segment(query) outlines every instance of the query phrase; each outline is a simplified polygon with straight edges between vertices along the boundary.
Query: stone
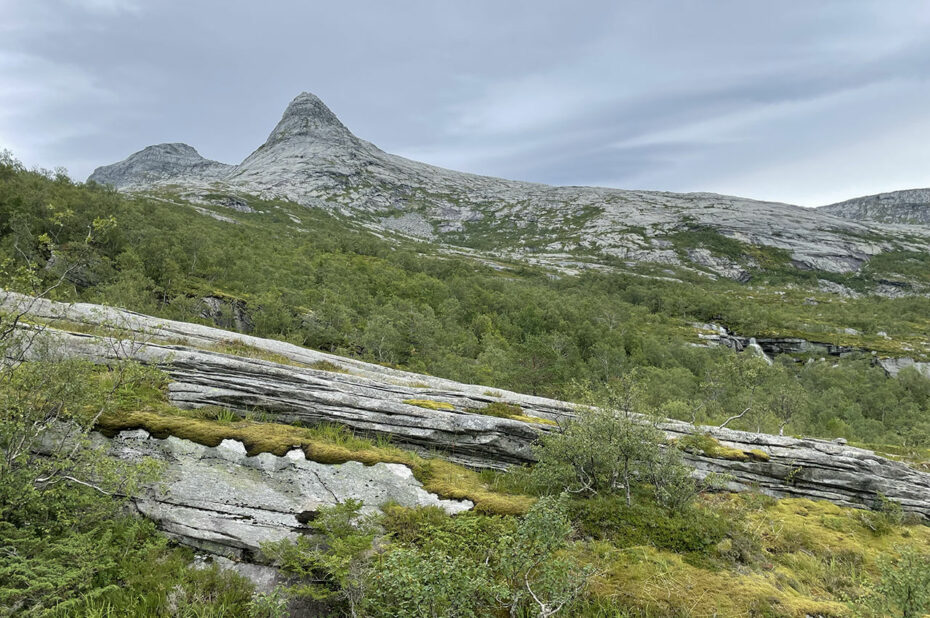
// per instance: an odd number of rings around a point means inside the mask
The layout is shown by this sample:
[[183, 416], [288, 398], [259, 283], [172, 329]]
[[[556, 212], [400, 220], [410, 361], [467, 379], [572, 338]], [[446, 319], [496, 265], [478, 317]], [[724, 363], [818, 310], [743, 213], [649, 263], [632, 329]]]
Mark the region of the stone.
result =
[[[149, 337], [165, 337], [181, 344], [115, 342], [105, 337], [48, 328], [40, 338], [54, 354], [106, 362], [126, 356], [162, 367], [172, 379], [168, 389], [173, 402], [184, 407], [219, 405], [244, 412], [258, 408], [279, 422], [339, 423], [360, 433], [389, 435], [395, 444], [442, 453], [443, 457], [477, 467], [498, 468], [534, 462], [532, 446], [541, 432], [554, 431], [554, 426], [476, 414], [482, 406], [497, 401], [520, 405], [527, 416], [567, 420], [576, 414], [571, 403], [516, 393], [389, 369], [277, 342], [205, 326], [168, 321], [107, 307], [81, 304], [65, 305], [8, 293], [0, 296], [0, 307], [26, 309], [35, 317], [57, 316], [88, 325], [118, 324]], [[824, 440], [780, 436], [701, 426], [670, 420], [659, 425], [670, 439], [704, 433], [747, 456], [737, 461], [700, 453], [688, 453], [685, 458], [699, 476], [713, 472], [731, 474], [730, 490], [759, 491], [777, 497], [803, 497], [826, 500], [846, 507], [871, 508], [881, 494], [899, 503], [903, 510], [930, 520], [930, 475], [864, 449]], [[248, 458], [235, 446], [211, 449], [177, 439], [153, 440], [142, 434], [122, 434], [118, 456], [138, 456], [140, 452], [162, 452], [167, 459], [184, 461], [186, 472], [175, 483], [173, 492], [193, 498], [173, 504], [154, 499], [139, 508], [176, 534], [194, 536], [202, 547], [213, 547], [231, 536], [238, 551], [254, 550], [237, 511], [225, 510], [218, 521], [197, 501], [235, 478], [251, 479], [237, 504], [244, 508], [258, 508], [256, 516], [271, 530], [284, 535], [297, 506], [292, 504], [284, 513], [265, 507], [267, 494], [278, 500], [275, 480], [264, 490], [262, 482], [278, 470], [316, 469], [294, 453], [279, 458], [266, 454]], [[224, 354], [197, 347], [232, 340], [277, 354], [296, 364], [326, 360], [352, 373], [333, 372]], [[403, 403], [412, 398], [435, 400], [453, 405], [453, 410], [430, 410]], [[378, 482], [403, 483], [406, 472], [382, 465]], [[322, 496], [325, 488], [304, 479], [305, 495]], [[335, 472], [318, 471], [331, 489]]]
[[[158, 440], [141, 430], [121, 432], [111, 440], [93, 433], [94, 443], [108, 449], [113, 457], [130, 460], [148, 456], [162, 463], [163, 468], [159, 484], [147, 490], [133, 502], [138, 512], [156, 522], [164, 532], [186, 544], [237, 561], [261, 561], [261, 543], [293, 538], [310, 532], [302, 515], [351, 499], [362, 501], [361, 513], [372, 513], [388, 501], [411, 507], [436, 506], [452, 514], [471, 509], [474, 504], [467, 500], [446, 500], [424, 490], [406, 465], [379, 463], [368, 467], [356, 461], [335, 465], [319, 464], [290, 454], [280, 458], [266, 452], [250, 458], [241, 442], [226, 439], [214, 449], [174, 437]], [[262, 574], [249, 573], [251, 578]]]
[[115, 164], [97, 168], [87, 180], [102, 184], [111, 185], [118, 189], [136, 188], [169, 181], [181, 176], [200, 182], [210, 182], [224, 177], [235, 167], [203, 158], [192, 146], [181, 143], [166, 143], [148, 147]]
[[858, 221], [870, 221], [888, 223], [896, 223], [930, 225], [930, 188], [924, 188], [891, 192], [856, 198], [842, 202], [821, 207], [818, 209], [835, 216]]
[[878, 364], [891, 376], [897, 376], [900, 371], [906, 368], [913, 368], [919, 373], [930, 379], [930, 362], [918, 362], [911, 358], [883, 358], [878, 360]]

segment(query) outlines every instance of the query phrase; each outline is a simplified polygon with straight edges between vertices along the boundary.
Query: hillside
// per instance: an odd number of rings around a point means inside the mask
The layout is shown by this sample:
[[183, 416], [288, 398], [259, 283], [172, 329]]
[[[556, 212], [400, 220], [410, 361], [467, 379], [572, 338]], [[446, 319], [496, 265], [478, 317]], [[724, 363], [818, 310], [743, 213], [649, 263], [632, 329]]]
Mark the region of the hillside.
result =
[[[138, 361], [143, 369], [120, 387], [119, 403], [95, 419], [89, 443], [123, 467], [145, 459], [159, 463], [158, 481], [141, 486], [130, 503], [169, 536], [224, 568], [214, 574], [233, 589], [249, 590], [252, 585], [230, 574], [244, 573], [266, 596], [307, 574], [279, 552], [316, 534], [330, 535], [332, 559], [347, 560], [374, 582], [399, 578], [404, 593], [376, 589], [358, 600], [369, 616], [393, 615], [398, 603], [429, 600], [450, 611], [459, 606], [491, 611], [501, 602], [486, 592], [496, 586], [503, 597], [520, 599], [519, 589], [506, 589], [510, 565], [498, 551], [547, 552], [556, 547], [575, 564], [541, 562], [553, 572], [532, 584], [559, 598], [561, 586], [584, 577], [589, 584], [566, 596], [570, 615], [677, 615], [683, 612], [742, 614], [764, 605], [772, 616], [848, 616], [882, 606], [872, 587], [888, 576], [890, 549], [929, 541], [930, 474], [838, 441], [799, 439], [672, 422], [658, 424], [668, 445], [704, 480], [725, 473], [727, 494], [707, 494], [678, 507], [664, 503], [654, 487], [638, 487], [633, 507], [607, 495], [559, 499], [556, 508], [532, 474], [546, 463], [546, 450], [532, 446], [538, 439], [584, 422], [586, 412], [570, 404], [384, 368], [275, 341], [93, 305], [67, 305], [4, 292], [3, 314], [18, 315], [30, 342], [25, 352], [37, 362], [82, 358], [116, 373], [123, 362]], [[451, 561], [459, 568], [475, 568], [480, 584], [474, 597], [437, 600], [431, 584], [420, 594], [409, 589], [413, 574], [389, 561], [406, 553], [435, 578], [436, 560]], [[379, 562], [345, 550], [342, 542], [365, 550], [372, 543], [364, 528], [328, 528], [325, 520], [347, 505], [380, 523]], [[288, 588], [291, 615], [341, 608], [336, 593]], [[123, 608], [136, 604], [115, 588], [75, 604], [76, 612]], [[544, 526], [567, 526], [571, 539], [544, 528], [508, 551], [507, 534], [525, 535], [539, 516]], [[449, 461], [494, 468], [538, 460], [535, 468], [480, 475]], [[225, 608], [200, 601], [201, 610], [239, 613], [227, 592]], [[466, 582], [447, 572], [441, 575], [457, 593]], [[56, 424], [44, 452], [68, 430]], [[157, 603], [157, 595], [146, 589], [144, 602]], [[608, 435], [598, 435], [598, 447], [612, 444]]]
[[[607, 189], [550, 188], [439, 171], [387, 155], [352, 136], [316, 98], [302, 95], [261, 148], [238, 167], [203, 160], [183, 143], [152, 147], [77, 184], [62, 174], [28, 170], [9, 156], [0, 160], [0, 339], [7, 362], [0, 366], [0, 444], [8, 455], [0, 467], [0, 574], [0, 607], [48, 615], [254, 616], [349, 615], [545, 615], [550, 603], [571, 616], [885, 616], [902, 607], [891, 591], [900, 577], [925, 578], [930, 447], [930, 269], [919, 226], [860, 225], [798, 208], [803, 225], [786, 232], [788, 207], [709, 196], [651, 194], [639, 214], [664, 220], [637, 236], [675, 257], [662, 263], [581, 250], [559, 255], [467, 227], [444, 230], [431, 205], [418, 211], [430, 234], [393, 229], [384, 214], [413, 207], [397, 178], [434, 177], [471, 201], [478, 190], [524, 194], [520, 217], [567, 208], [552, 195], [630, 203], [633, 193]], [[373, 201], [347, 199], [332, 183], [382, 177], [364, 190]], [[819, 238], [829, 249], [779, 248], [784, 234]], [[738, 240], [721, 210], [732, 206], [741, 225], [759, 235]], [[560, 231], [529, 226], [505, 228], [528, 240]], [[292, 187], [314, 187], [329, 199], [282, 194]], [[499, 204], [490, 198], [467, 212]]]
[[865, 221], [921, 225], [930, 225], [930, 189], [912, 189], [879, 194], [857, 198], [821, 207], [817, 210], [836, 216], [857, 221]]
[[873, 255], [892, 252], [925, 252], [930, 246], [930, 233], [919, 228], [838, 218], [814, 209], [705, 193], [684, 194], [585, 187], [556, 187], [464, 174], [390, 155], [353, 135], [316, 96], [304, 92], [291, 102], [265, 142], [237, 166], [204, 160], [194, 149], [181, 143], [151, 146], [118, 163], [96, 169], [89, 180], [136, 192], [169, 191], [186, 198], [216, 203], [247, 202], [249, 194], [264, 199], [281, 199], [343, 215], [377, 230], [388, 230], [445, 244], [497, 252], [550, 265], [638, 263], [681, 266], [745, 282], [758, 270], [786, 269], [839, 274], [859, 272]]

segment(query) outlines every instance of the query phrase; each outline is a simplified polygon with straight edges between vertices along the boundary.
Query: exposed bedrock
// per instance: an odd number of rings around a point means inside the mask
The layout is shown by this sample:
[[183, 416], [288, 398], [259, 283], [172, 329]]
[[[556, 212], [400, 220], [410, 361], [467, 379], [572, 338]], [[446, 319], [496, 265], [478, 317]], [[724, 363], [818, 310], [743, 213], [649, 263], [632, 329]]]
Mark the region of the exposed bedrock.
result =
[[[555, 419], [573, 415], [574, 407], [568, 403], [386, 369], [375, 365], [338, 359], [350, 374], [239, 357], [179, 344], [116, 345], [105, 337], [55, 330], [45, 332], [57, 353], [105, 362], [123, 355], [163, 367], [171, 377], [170, 398], [181, 407], [220, 405], [242, 411], [258, 408], [277, 421], [336, 422], [360, 432], [389, 435], [395, 443], [439, 451], [449, 458], [478, 467], [501, 467], [533, 461], [532, 445], [540, 432], [554, 430], [553, 426], [482, 415], [474, 412], [490, 402], [502, 400], [520, 405], [526, 414]], [[700, 453], [686, 455], [699, 474], [714, 471], [732, 475], [731, 488], [738, 491], [755, 489], [771, 495], [824, 499], [844, 506], [871, 507], [880, 494], [900, 503], [903, 509], [930, 519], [930, 475], [867, 451], [840, 443], [697, 426], [672, 420], [661, 426], [671, 438], [708, 433], [723, 445], [737, 450], [735, 459]], [[245, 339], [258, 348], [273, 348], [288, 358], [312, 356], [336, 358], [285, 344], [196, 325], [185, 325], [196, 331], [200, 342]], [[86, 311], [80, 309], [89, 321], [96, 315], [155, 324], [166, 322], [135, 314], [120, 316], [119, 310]], [[414, 399], [448, 403], [454, 410], [430, 410], [403, 402]], [[45, 304], [44, 309], [58, 311], [67, 307]], [[165, 327], [176, 334], [182, 333], [175, 323]]]
[[319, 508], [354, 499], [362, 503], [361, 513], [370, 513], [388, 501], [407, 506], [437, 506], [453, 514], [473, 507], [470, 501], [444, 500], [424, 490], [409, 468], [401, 464], [379, 463], [368, 467], [358, 462], [329, 465], [306, 460], [303, 452], [297, 448], [281, 458], [266, 452], [249, 458], [241, 442], [227, 439], [215, 448], [172, 437], [163, 440], [155, 439], [143, 430], [123, 431], [111, 440], [95, 433], [95, 441], [108, 446], [112, 456], [129, 461], [151, 456], [163, 464], [159, 486], [149, 488], [134, 502], [138, 511], [157, 522], [162, 530], [184, 543], [214, 554], [237, 560], [255, 561], [259, 556], [261, 543], [293, 538], [309, 530], [307, 523], [313, 519]]

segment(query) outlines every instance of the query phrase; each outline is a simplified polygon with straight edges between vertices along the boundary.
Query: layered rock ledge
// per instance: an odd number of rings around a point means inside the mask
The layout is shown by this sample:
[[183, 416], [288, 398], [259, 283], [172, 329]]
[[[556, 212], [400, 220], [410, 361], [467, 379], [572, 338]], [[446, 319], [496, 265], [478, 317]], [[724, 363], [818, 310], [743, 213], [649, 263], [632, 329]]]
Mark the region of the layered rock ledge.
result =
[[[168, 321], [106, 307], [61, 304], [8, 295], [2, 306], [7, 310], [28, 308], [33, 318], [58, 320], [56, 327], [45, 330], [42, 336], [51, 353], [106, 362], [127, 357], [163, 368], [171, 377], [170, 398], [180, 407], [218, 405], [243, 412], [259, 409], [276, 422], [339, 423], [360, 433], [391, 436], [393, 443], [440, 453], [444, 457], [476, 467], [500, 468], [534, 461], [532, 445], [541, 432], [557, 430], [557, 426], [483, 415], [477, 412], [490, 402], [501, 401], [520, 405], [527, 416], [559, 420], [575, 415], [573, 404], [404, 372], [210, 327]], [[659, 425], [671, 439], [695, 435], [710, 437], [726, 449], [690, 452], [685, 457], [699, 475], [720, 471], [731, 476], [730, 488], [735, 491], [755, 490], [777, 497], [803, 497], [827, 500], [842, 506], [872, 508], [880, 494], [901, 504], [902, 509], [930, 520], [930, 475], [863, 449], [836, 442], [780, 436], [692, 425], [677, 420]], [[262, 508], [264, 491], [274, 492], [275, 480], [261, 475], [270, 468], [264, 455], [248, 458], [241, 452], [234, 457], [236, 469], [221, 445], [212, 451], [196, 446], [196, 457], [181, 465], [187, 486], [170, 508], [156, 501], [145, 512], [168, 530], [176, 525], [172, 513], [198, 508], [197, 487], [211, 487], [217, 474], [248, 480], [256, 490], [246, 492], [232, 504], [220, 508], [217, 521], [242, 521], [243, 509]], [[278, 362], [243, 357], [198, 347], [233, 341], [275, 354]], [[190, 533], [194, 543], [214, 543], [243, 550], [241, 546], [174, 527], [181, 537]], [[123, 338], [73, 331], [117, 326]], [[429, 409], [409, 404], [410, 399], [445, 403], [453, 409]], [[122, 453], [139, 438], [118, 437], [115, 446]], [[169, 437], [168, 446], [148, 447], [178, 455]], [[290, 509], [287, 524], [299, 531]], [[265, 527], [262, 519], [256, 517], [249, 526]], [[321, 369], [311, 366], [322, 361], [332, 364]]]

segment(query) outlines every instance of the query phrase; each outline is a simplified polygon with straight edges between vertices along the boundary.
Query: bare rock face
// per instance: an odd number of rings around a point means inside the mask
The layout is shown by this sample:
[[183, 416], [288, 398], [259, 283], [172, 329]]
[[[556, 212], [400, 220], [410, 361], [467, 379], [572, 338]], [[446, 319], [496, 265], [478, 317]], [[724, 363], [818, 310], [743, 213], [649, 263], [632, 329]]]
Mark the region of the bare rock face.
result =
[[930, 362], [918, 362], [911, 358], [889, 358], [879, 360], [879, 364], [890, 376], [897, 376], [900, 371], [906, 368], [912, 368], [930, 380]]
[[261, 543], [295, 538], [310, 531], [307, 525], [321, 507], [332, 506], [351, 498], [363, 502], [361, 513], [371, 513], [387, 502], [410, 506], [437, 506], [452, 514], [473, 508], [470, 501], [443, 500], [425, 490], [405, 465], [380, 463], [368, 467], [356, 461], [338, 465], [326, 465], [306, 460], [303, 452], [297, 449], [282, 457], [264, 453], [249, 458], [241, 442], [226, 440], [214, 448], [172, 437], [162, 440], [155, 439], [143, 430], [122, 432], [111, 440], [95, 434], [96, 442], [108, 448], [112, 456], [130, 461], [150, 456], [163, 465], [160, 484], [145, 491], [134, 503], [140, 513], [157, 522], [162, 530], [185, 543], [205, 551], [237, 560], [254, 560], [259, 557]]
[[200, 299], [204, 307], [200, 317], [208, 319], [221, 328], [230, 328], [242, 332], [252, 332], [254, 325], [243, 300], [236, 299], [230, 299], [217, 296], [205, 296]]
[[[561, 254], [572, 252], [598, 259], [614, 256], [627, 260], [691, 266], [718, 275], [745, 281], [747, 275], [743, 266], [694, 246], [691, 254], [675, 251], [668, 239], [681, 231], [707, 227], [733, 240], [785, 250], [798, 269], [855, 272], [874, 255], [897, 248], [930, 250], [930, 230], [832, 216], [830, 211], [707, 193], [677, 193], [585, 187], [557, 187], [461, 173], [391, 155], [352, 134], [317, 96], [304, 92], [291, 102], [263, 145], [235, 167], [204, 160], [189, 146], [174, 144], [149, 147], [122, 162], [96, 170], [90, 179], [126, 190], [145, 191], [168, 185], [182, 186], [194, 194], [218, 191], [286, 199], [305, 206], [337, 212], [375, 229], [394, 229], [406, 234], [466, 247], [472, 240], [502, 238], [497, 249], [544, 264], [558, 262]], [[904, 228], [911, 234], [908, 240], [903, 239]]]
[[[44, 337], [52, 351], [67, 357], [80, 357], [102, 362], [126, 356], [162, 367], [171, 375], [170, 396], [177, 405], [188, 407], [219, 405], [243, 411], [259, 408], [278, 422], [337, 422], [360, 433], [391, 435], [394, 442], [419, 449], [435, 449], [450, 459], [478, 467], [500, 468], [533, 461], [533, 444], [541, 432], [556, 430], [555, 426], [487, 416], [475, 412], [491, 401], [503, 401], [521, 406], [525, 414], [547, 419], [570, 419], [576, 408], [569, 403], [408, 373], [332, 356], [286, 344], [207, 327], [167, 321], [109, 308], [90, 305], [64, 305], [7, 294], [3, 308], [29, 307], [36, 318], [56, 316], [86, 325], [118, 323], [142, 336], [170, 337], [187, 344], [135, 344], [87, 334], [48, 329]], [[843, 506], [872, 508], [880, 494], [901, 504], [903, 509], [930, 520], [930, 475], [866, 450], [834, 442], [698, 426], [671, 420], [659, 426], [671, 438], [705, 434], [732, 450], [723, 455], [715, 452], [689, 452], [686, 458], [698, 475], [719, 471], [732, 475], [731, 490], [758, 490], [777, 497], [790, 496], [829, 500]], [[287, 364], [234, 356], [193, 347], [230, 339], [285, 357]], [[334, 372], [301, 365], [312, 359], [327, 359], [349, 373]], [[453, 410], [431, 410], [406, 403], [412, 399], [426, 399], [451, 405]], [[186, 475], [189, 483], [214, 482], [197, 480], [199, 472]], [[237, 458], [238, 463], [254, 460], [259, 468], [262, 460]], [[204, 471], [203, 479], [214, 478]]]
[[898, 191], [856, 198], [827, 206], [820, 207], [819, 210], [835, 216], [858, 221], [868, 221], [905, 224], [930, 225], [930, 188]]
[[181, 143], [167, 143], [147, 147], [122, 161], [111, 165], [97, 168], [88, 179], [97, 183], [111, 185], [118, 189], [127, 189], [163, 183], [170, 183], [179, 178], [184, 178], [196, 182], [207, 182], [222, 179], [235, 167], [203, 158], [192, 146]]

